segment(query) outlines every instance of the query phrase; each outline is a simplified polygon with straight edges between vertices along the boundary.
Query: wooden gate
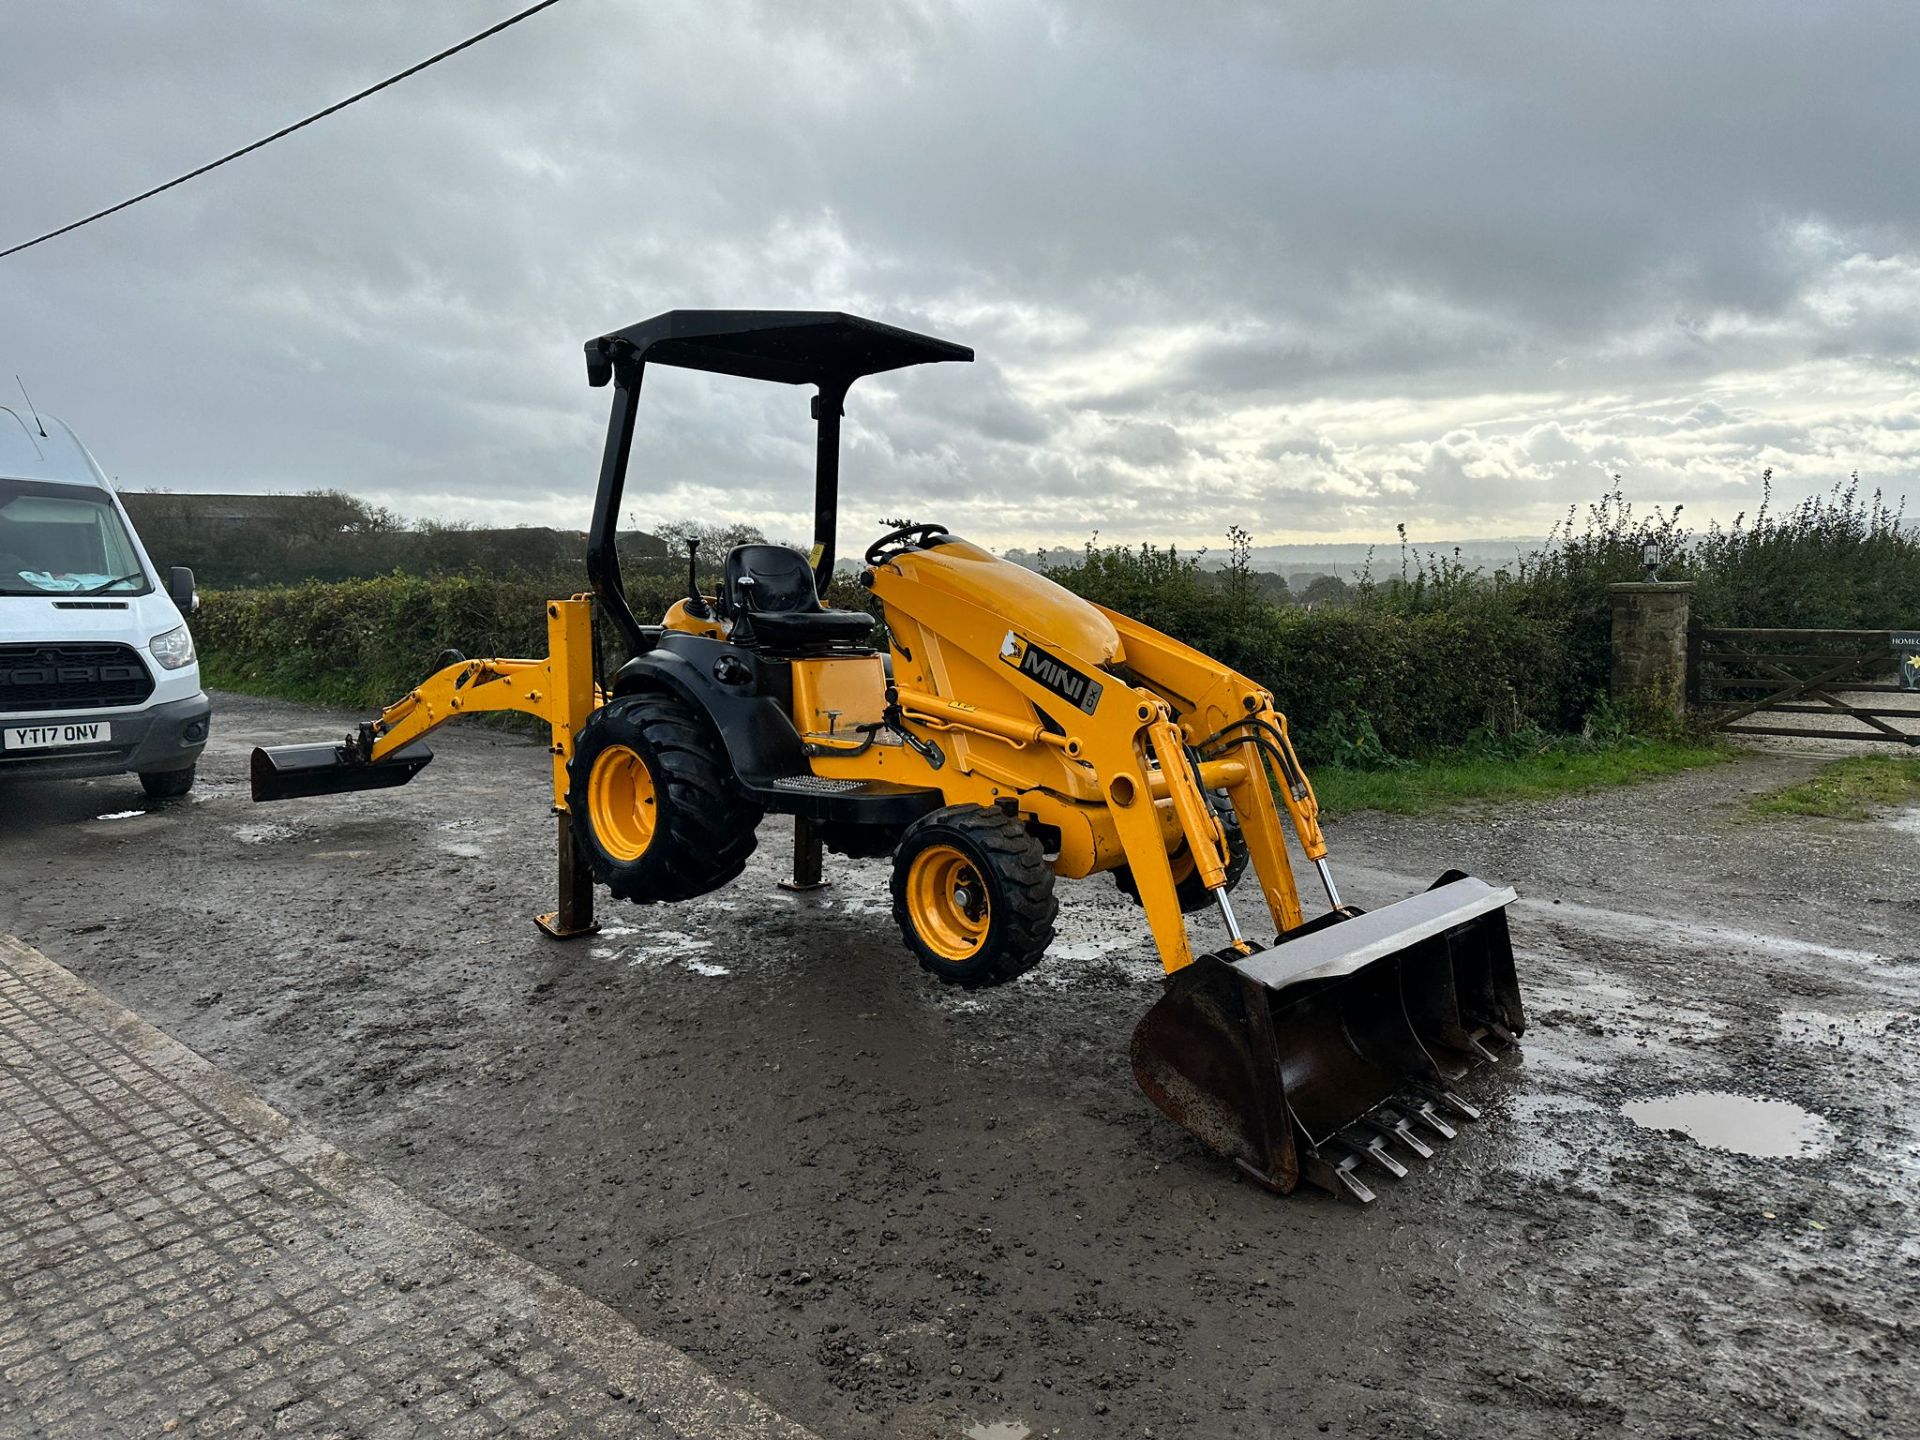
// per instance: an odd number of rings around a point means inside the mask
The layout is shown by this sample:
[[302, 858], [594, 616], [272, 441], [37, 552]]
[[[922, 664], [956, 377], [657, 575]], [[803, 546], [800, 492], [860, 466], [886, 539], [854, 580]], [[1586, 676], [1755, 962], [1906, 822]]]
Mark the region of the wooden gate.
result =
[[[1716, 729], [1730, 733], [1846, 740], [1873, 740], [1920, 746], [1920, 632], [1703, 627], [1696, 622], [1689, 629], [1688, 696], [1690, 706]], [[1775, 715], [1808, 716], [1853, 723], [1844, 728], [1756, 723]], [[1906, 707], [1874, 702], [1881, 695], [1902, 696]]]

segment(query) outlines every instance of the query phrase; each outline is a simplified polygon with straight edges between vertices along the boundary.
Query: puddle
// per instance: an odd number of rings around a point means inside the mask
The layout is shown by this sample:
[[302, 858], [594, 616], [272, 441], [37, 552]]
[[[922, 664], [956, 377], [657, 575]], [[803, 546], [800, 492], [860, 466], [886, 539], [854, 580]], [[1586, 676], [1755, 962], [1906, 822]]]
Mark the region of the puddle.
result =
[[982, 1422], [969, 1427], [964, 1433], [967, 1440], [1028, 1440], [1033, 1433], [1028, 1425], [1012, 1420], [999, 1420], [988, 1422]]
[[[731, 973], [728, 969], [687, 957], [714, 948], [714, 940], [675, 930], [642, 930], [617, 924], [603, 927], [600, 938], [616, 938], [615, 944], [595, 944], [589, 952], [594, 959], [620, 960], [633, 967], [658, 967], [680, 962], [701, 975], [723, 975]], [[619, 937], [637, 936], [634, 942], [619, 944]]]
[[479, 859], [486, 855], [485, 849], [480, 845], [466, 842], [442, 841], [437, 844], [437, 848], [443, 852], [460, 858]]
[[1832, 1127], [1824, 1118], [1791, 1103], [1724, 1092], [1693, 1091], [1629, 1102], [1621, 1110], [1634, 1123], [1653, 1130], [1679, 1130], [1703, 1145], [1754, 1158], [1793, 1158], [1821, 1154], [1832, 1144]]
[[93, 818], [98, 821], [113, 821], [133, 818], [145, 815], [147, 811], [136, 809], [127, 811], [103, 813]]
[[244, 844], [264, 844], [292, 838], [296, 835], [292, 826], [277, 822], [266, 821], [245, 823], [232, 827], [231, 833], [235, 839]]
[[633, 948], [646, 957], [656, 957], [664, 953], [670, 956], [684, 952], [711, 949], [715, 942], [709, 938], [695, 936], [681, 931], [663, 929], [648, 932], [640, 942]]
[[1096, 940], [1055, 940], [1047, 949], [1047, 960], [1076, 961], [1098, 960], [1128, 949], [1137, 941], [1135, 936], [1110, 936]]
[[849, 916], [891, 914], [891, 899], [889, 895], [864, 895], [849, 892], [836, 896], [815, 891], [783, 892], [799, 899], [815, 897], [812, 902], [819, 910], [836, 911]]
[[1920, 837], [1920, 806], [1900, 811], [1889, 817], [1883, 823], [1889, 828], [1904, 833]]

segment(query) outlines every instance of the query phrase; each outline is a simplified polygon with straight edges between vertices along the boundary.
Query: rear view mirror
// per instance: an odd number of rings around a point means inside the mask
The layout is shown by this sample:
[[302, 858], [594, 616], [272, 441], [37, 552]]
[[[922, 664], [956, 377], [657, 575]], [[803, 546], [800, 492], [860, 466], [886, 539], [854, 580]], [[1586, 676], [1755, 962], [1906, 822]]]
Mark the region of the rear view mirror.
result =
[[170, 568], [167, 589], [170, 597], [184, 616], [194, 613], [200, 606], [192, 570], [188, 567], [176, 566]]

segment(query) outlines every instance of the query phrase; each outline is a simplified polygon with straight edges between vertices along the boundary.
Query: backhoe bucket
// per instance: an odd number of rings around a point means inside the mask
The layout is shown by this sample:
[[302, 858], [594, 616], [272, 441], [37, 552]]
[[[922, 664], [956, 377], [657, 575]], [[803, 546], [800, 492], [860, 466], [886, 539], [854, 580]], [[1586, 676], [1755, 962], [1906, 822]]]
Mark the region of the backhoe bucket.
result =
[[305, 744], [254, 748], [250, 763], [251, 797], [256, 803], [389, 788], [409, 782], [433, 757], [425, 741], [414, 741], [375, 763], [360, 759], [351, 744]]
[[1452, 1120], [1478, 1118], [1479, 1111], [1450, 1088], [1463, 1074], [1517, 1044], [1524, 1022], [1505, 910], [1515, 892], [1451, 871], [1430, 890], [1373, 912], [1335, 911], [1285, 934], [1269, 950], [1213, 952], [1175, 973], [1134, 1034], [1130, 1058], [1141, 1089], [1169, 1116], [1265, 1186], [1287, 1194], [1304, 1179], [1366, 1203], [1375, 1197], [1360, 1172], [1363, 1165], [1399, 1178], [1408, 1172], [1394, 1146], [1423, 1158], [1456, 1133]]

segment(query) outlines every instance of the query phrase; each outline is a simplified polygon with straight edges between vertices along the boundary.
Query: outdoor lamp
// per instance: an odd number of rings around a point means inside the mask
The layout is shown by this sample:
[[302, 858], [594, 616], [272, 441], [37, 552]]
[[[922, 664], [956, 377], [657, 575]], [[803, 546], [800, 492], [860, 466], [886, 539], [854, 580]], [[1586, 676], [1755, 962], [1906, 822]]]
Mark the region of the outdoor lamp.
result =
[[1649, 540], [1644, 544], [1642, 560], [1645, 571], [1645, 579], [1649, 582], [1658, 582], [1657, 571], [1660, 559], [1660, 548], [1657, 542]]

